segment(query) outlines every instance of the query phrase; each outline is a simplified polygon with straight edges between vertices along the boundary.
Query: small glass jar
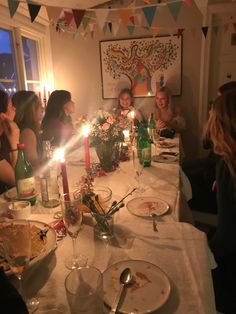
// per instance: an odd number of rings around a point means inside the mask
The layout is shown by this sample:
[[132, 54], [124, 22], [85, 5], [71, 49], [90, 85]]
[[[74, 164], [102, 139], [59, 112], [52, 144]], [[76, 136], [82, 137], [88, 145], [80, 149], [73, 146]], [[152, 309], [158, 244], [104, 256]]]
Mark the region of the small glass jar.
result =
[[110, 216], [108, 217], [102, 214], [93, 214], [94, 226], [94, 235], [100, 239], [105, 240], [112, 238], [114, 236], [113, 221], [113, 216]]

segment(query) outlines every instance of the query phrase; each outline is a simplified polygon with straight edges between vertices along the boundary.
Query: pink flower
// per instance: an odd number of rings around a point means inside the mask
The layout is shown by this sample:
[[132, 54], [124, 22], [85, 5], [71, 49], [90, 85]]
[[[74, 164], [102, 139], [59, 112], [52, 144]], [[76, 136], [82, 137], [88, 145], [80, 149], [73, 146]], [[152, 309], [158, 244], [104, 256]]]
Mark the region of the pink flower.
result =
[[109, 116], [107, 120], [107, 123], [112, 124], [113, 124], [115, 120], [114, 119], [112, 116]]
[[105, 122], [102, 126], [102, 130], [106, 131], [107, 130], [110, 128], [110, 123]]

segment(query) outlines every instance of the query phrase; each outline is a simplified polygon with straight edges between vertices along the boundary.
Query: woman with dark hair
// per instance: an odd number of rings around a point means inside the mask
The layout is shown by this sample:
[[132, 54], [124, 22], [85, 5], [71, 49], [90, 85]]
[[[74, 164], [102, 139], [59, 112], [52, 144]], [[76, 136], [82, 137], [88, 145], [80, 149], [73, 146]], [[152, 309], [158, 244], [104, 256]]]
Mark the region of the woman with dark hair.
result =
[[52, 145], [59, 146], [65, 144], [71, 137], [73, 133], [73, 127], [71, 115], [75, 112], [75, 103], [72, 101], [70, 92], [63, 90], [55, 90], [49, 97], [45, 113], [42, 123], [42, 132], [43, 130], [42, 139], [51, 141]]
[[17, 145], [19, 142], [19, 129], [14, 121], [13, 123], [15, 113], [15, 109], [12, 104], [11, 100], [8, 96], [4, 91], [0, 90], [0, 193], [4, 192], [9, 186], [13, 186], [15, 183], [14, 169], [16, 162], [18, 153], [17, 150]]
[[223, 93], [213, 104], [209, 117], [207, 131], [208, 129], [213, 146], [214, 152], [221, 157], [218, 161], [216, 167], [216, 179], [217, 205], [219, 214], [216, 232], [210, 240], [210, 247], [216, 260], [218, 267], [212, 271], [214, 285], [217, 310], [227, 314], [236, 313], [236, 287], [235, 283], [236, 273], [236, 89]]
[[42, 148], [40, 136], [40, 123], [42, 118], [42, 114], [43, 110], [42, 105], [38, 97], [34, 92], [22, 90], [15, 93], [12, 98], [12, 102], [16, 109], [15, 121], [20, 129], [20, 143], [25, 143], [25, 152], [27, 158], [34, 168], [38, 167], [40, 164], [40, 160], [42, 156]]

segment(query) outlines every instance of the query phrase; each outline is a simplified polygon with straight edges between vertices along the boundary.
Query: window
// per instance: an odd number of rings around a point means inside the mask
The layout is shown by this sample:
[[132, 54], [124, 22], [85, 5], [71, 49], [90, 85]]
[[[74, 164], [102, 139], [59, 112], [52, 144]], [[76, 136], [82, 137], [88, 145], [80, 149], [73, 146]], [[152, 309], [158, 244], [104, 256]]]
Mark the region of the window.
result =
[[[6, 90], [10, 95], [20, 88], [20, 87], [25, 89], [30, 90], [37, 92], [40, 88], [39, 56], [38, 55], [38, 42], [34, 39], [23, 36], [22, 37], [18, 30], [15, 29], [11, 30], [7, 30], [0, 27], [0, 89]], [[17, 46], [22, 52], [17, 54], [14, 44], [13, 38], [18, 36], [18, 39], [20, 34], [21, 44]], [[16, 63], [19, 66], [16, 69]]]
[[0, 28], [0, 89], [5, 90], [9, 92], [9, 94], [16, 91], [18, 85], [17, 83], [17, 79], [15, 63], [15, 59], [13, 47], [12, 42], [12, 36], [11, 32]]

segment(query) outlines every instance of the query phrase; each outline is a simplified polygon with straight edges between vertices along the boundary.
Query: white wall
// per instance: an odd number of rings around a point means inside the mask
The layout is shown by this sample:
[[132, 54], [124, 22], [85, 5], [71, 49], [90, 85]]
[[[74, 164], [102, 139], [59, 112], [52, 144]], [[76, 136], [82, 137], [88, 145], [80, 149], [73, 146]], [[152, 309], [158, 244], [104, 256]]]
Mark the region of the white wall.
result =
[[[110, 34], [103, 35], [96, 27], [94, 39], [89, 38], [85, 39], [79, 34], [74, 40], [70, 34], [56, 32], [55, 28], [51, 27], [51, 39], [55, 86], [58, 89], [66, 89], [72, 92], [73, 97], [77, 105], [77, 114], [94, 112], [95, 109], [102, 106], [106, 107], [112, 106], [116, 104], [116, 100], [102, 100], [101, 75], [99, 45], [100, 40], [118, 39], [129, 38], [128, 31], [122, 27], [115, 38]], [[161, 34], [169, 34], [169, 29], [175, 34], [179, 26], [185, 28], [183, 40], [183, 51], [182, 96], [174, 98], [174, 102], [181, 104], [184, 115], [187, 121], [187, 129], [184, 136], [184, 141], [186, 152], [189, 157], [195, 157], [197, 149], [196, 145], [199, 134], [197, 118], [200, 72], [200, 54], [202, 33], [201, 32], [201, 26], [202, 18], [196, 6], [193, 4], [189, 7], [184, 5], [178, 19], [177, 25], [171, 16], [167, 7], [162, 8], [158, 14], [155, 24], [161, 28]], [[154, 102], [154, 98], [135, 98], [135, 105], [144, 108], [149, 113], [153, 110]], [[148, 31], [140, 28], [133, 33], [133, 37], [147, 37], [151, 35]], [[145, 25], [145, 20], [142, 24]]]

